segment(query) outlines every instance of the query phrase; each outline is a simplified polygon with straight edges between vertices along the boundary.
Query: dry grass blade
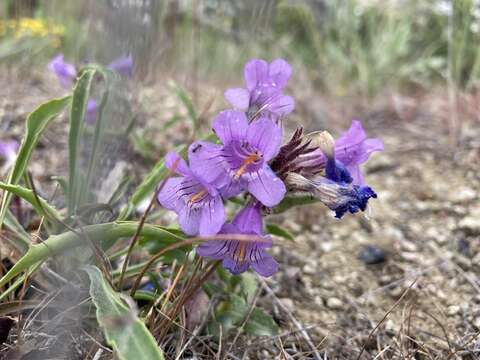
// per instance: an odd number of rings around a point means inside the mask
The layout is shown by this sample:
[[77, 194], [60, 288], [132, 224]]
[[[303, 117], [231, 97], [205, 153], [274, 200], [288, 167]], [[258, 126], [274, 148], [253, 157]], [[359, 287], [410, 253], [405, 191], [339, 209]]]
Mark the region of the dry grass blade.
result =
[[400, 297], [394, 304], [387, 312], [370, 333], [363, 345], [359, 354], [356, 359], [356, 360], [360, 360], [362, 355], [366, 348], [367, 344], [371, 339], [373, 335], [376, 331], [383, 323], [387, 318], [390, 313], [401, 303], [407, 294], [417, 281], [419, 279], [417, 278], [410, 284], [408, 288], [404, 291]]

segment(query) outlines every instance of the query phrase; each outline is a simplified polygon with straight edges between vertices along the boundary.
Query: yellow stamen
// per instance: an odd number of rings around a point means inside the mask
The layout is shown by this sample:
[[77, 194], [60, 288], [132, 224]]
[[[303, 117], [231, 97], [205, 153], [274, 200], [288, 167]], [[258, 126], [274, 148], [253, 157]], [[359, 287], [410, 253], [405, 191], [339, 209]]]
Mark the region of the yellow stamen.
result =
[[199, 192], [195, 194], [190, 198], [189, 202], [192, 203], [198, 202], [203, 196], [207, 194], [207, 190], [205, 189], [204, 189]]
[[246, 243], [244, 242], [240, 242], [238, 252], [237, 259], [238, 257], [239, 262], [243, 263], [245, 259], [246, 251]]
[[260, 159], [260, 156], [256, 153], [252, 153], [244, 159], [243, 164], [238, 169], [235, 174], [235, 178], [237, 179], [241, 177], [245, 172], [248, 166], [248, 165], [252, 164]]

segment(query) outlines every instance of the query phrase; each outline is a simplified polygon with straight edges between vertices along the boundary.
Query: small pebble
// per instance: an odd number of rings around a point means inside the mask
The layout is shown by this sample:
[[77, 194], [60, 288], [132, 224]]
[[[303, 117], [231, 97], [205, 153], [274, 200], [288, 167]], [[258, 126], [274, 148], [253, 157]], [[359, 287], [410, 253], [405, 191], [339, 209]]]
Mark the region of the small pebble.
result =
[[449, 316], [453, 316], [458, 314], [460, 311], [460, 306], [456, 305], [452, 305], [447, 308], [447, 313]]
[[332, 297], [327, 300], [327, 304], [326, 304], [328, 308], [336, 310], [341, 309], [343, 308], [343, 304], [342, 300], [339, 299], [334, 297]]
[[367, 245], [362, 248], [358, 256], [359, 260], [363, 261], [366, 264], [370, 265], [375, 264], [379, 264], [385, 262], [386, 258], [386, 253], [381, 247], [374, 245]]
[[471, 255], [470, 250], [470, 244], [467, 240], [463, 239], [460, 239], [458, 242], [458, 252], [463, 255], [468, 257]]

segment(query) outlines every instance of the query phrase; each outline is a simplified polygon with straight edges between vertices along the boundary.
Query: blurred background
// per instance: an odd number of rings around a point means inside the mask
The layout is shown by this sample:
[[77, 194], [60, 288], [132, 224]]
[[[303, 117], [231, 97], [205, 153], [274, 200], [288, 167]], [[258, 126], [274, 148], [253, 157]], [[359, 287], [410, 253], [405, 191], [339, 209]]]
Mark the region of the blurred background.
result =
[[[196, 133], [208, 132], [213, 115], [227, 106], [222, 93], [229, 87], [241, 87], [245, 62], [252, 57], [272, 60], [280, 56], [293, 65], [293, 74], [286, 92], [296, 99], [296, 109], [285, 123], [288, 132], [301, 125], [309, 131], [326, 129], [336, 136], [348, 128], [352, 119], [360, 119], [370, 136], [383, 139], [386, 151], [373, 155], [366, 168], [366, 180], [380, 196], [372, 205], [368, 216], [351, 216], [340, 223], [318, 204], [274, 218], [294, 235], [294, 242], [279, 241], [274, 251], [282, 269], [269, 283], [274, 292], [259, 301], [274, 314], [285, 331], [291, 329], [291, 315], [308, 330], [314, 344], [331, 356], [350, 359], [364, 344], [369, 352], [390, 360], [401, 354], [421, 353], [424, 358], [441, 359], [452, 347], [472, 360], [480, 350], [478, 335], [480, 328], [480, 206], [479, 202], [480, 124], [479, 88], [480, 84], [480, 2], [475, 0], [202, 0], [83, 0], [1, 0], [0, 11], [0, 137], [21, 139], [25, 116], [41, 102], [66, 93], [46, 67], [52, 57], [63, 52], [66, 61], [79, 65], [94, 62], [106, 65], [119, 56], [132, 55], [135, 75], [120, 85], [129, 99], [127, 111], [111, 111], [111, 127], [126, 130], [107, 146], [106, 174], [115, 173], [114, 177], [132, 176], [136, 181], [172, 147], [190, 141]], [[40, 190], [49, 193], [49, 178], [66, 170], [66, 122], [60, 122], [42, 141], [31, 170]], [[253, 340], [243, 346], [253, 357], [267, 359], [278, 351], [278, 342]], [[312, 354], [311, 346], [295, 334], [282, 337], [282, 346], [288, 351]], [[368, 334], [409, 287], [409, 292], [371, 339]], [[104, 184], [110, 177], [99, 174], [95, 185], [99, 190], [114, 187]]]

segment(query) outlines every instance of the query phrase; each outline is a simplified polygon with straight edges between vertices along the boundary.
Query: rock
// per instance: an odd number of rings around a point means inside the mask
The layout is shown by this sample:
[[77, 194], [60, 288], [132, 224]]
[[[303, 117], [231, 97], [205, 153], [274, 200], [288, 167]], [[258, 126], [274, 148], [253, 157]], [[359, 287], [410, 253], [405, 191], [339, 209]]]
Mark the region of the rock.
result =
[[480, 316], [479, 316], [475, 318], [474, 319], [472, 323], [474, 327], [478, 330], [480, 330]]
[[339, 310], [343, 308], [343, 303], [340, 299], [333, 297], [327, 299], [327, 303], [326, 304], [328, 308], [336, 310]]
[[401, 246], [403, 249], [404, 250], [408, 252], [416, 252], [418, 249], [417, 245], [414, 243], [410, 241], [404, 240], [403, 242], [402, 240]]
[[386, 253], [381, 247], [374, 245], [367, 245], [362, 248], [358, 256], [358, 259], [368, 265], [377, 264], [379, 264], [385, 262], [386, 258]]
[[332, 251], [333, 247], [333, 243], [329, 242], [322, 242], [320, 245], [321, 250], [327, 253], [331, 251]]
[[477, 194], [476, 191], [468, 187], [461, 187], [457, 189], [455, 190], [457, 191], [453, 191], [445, 192], [450, 195], [449, 196], [449, 200], [455, 203], [462, 203], [467, 202], [473, 200], [477, 198]]
[[397, 331], [398, 333], [398, 327], [394, 322], [393, 320], [389, 319], [385, 322], [385, 329], [388, 333], [395, 334]]
[[289, 298], [280, 298], [279, 300], [283, 307], [284, 306], [289, 312], [293, 312], [295, 308], [295, 305], [293, 300]]
[[317, 266], [317, 264], [313, 262], [308, 262], [303, 268], [303, 272], [304, 274], [313, 275], [318, 273]]
[[468, 216], [460, 220], [458, 224], [458, 227], [466, 232], [471, 235], [479, 235], [480, 233], [480, 217]]
[[449, 316], [453, 316], [457, 315], [460, 311], [460, 306], [456, 305], [450, 305], [447, 309], [447, 315]]
[[389, 294], [395, 299], [398, 299], [403, 294], [404, 290], [401, 286], [396, 286], [389, 290]]
[[418, 256], [417, 253], [411, 252], [402, 252], [401, 255], [403, 259], [409, 262], [416, 262], [418, 260]]

